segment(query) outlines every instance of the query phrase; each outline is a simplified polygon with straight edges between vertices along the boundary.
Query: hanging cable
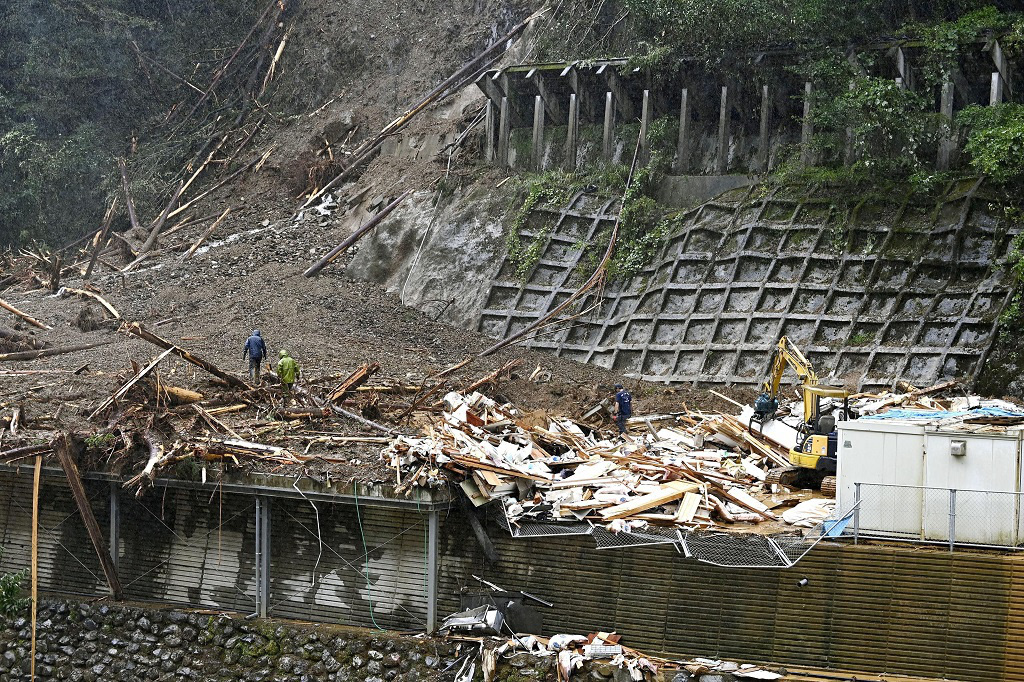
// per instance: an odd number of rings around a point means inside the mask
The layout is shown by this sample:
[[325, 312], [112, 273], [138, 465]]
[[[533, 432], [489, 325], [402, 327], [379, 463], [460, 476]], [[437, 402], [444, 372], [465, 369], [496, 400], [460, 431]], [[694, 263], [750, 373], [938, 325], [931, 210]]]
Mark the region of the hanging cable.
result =
[[369, 575], [369, 556], [362, 523], [357, 490], [358, 484], [353, 482], [353, 493], [357, 518], [364, 554], [364, 574], [367, 586], [367, 599], [369, 606], [370, 619], [374, 627], [379, 630], [385, 630], [376, 623], [374, 613], [372, 595], [370, 588], [371, 586]]

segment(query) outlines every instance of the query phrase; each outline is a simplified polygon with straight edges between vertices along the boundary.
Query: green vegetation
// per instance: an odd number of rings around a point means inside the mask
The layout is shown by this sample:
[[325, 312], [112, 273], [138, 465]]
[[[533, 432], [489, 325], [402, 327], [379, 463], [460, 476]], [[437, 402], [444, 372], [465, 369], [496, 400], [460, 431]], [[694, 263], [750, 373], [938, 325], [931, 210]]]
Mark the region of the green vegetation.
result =
[[[0, 573], [0, 616], [11, 617], [16, 616], [28, 607], [29, 599], [23, 596], [21, 586], [27, 577], [27, 570], [14, 573]], [[0, 557], [2, 557], [2, 549], [0, 549]]]
[[971, 106], [959, 113], [957, 120], [969, 132], [964, 149], [970, 157], [972, 165], [976, 171], [987, 176], [997, 183], [1002, 184], [1018, 183], [1024, 179], [1024, 105], [1006, 103], [992, 107]]
[[133, 0], [80, 1], [76, 0], [13, 0], [0, 6], [0, 127], [0, 244], [15, 245], [35, 239], [58, 246], [98, 227], [110, 195], [120, 184], [114, 158], [128, 156], [133, 193], [141, 215], [151, 215], [169, 199], [171, 179], [209, 138], [203, 110], [168, 143], [163, 120], [173, 107], [191, 107], [197, 98], [195, 91], [175, 79], [184, 76], [205, 88], [213, 70], [255, 22], [259, 8], [241, 0], [144, 3]]

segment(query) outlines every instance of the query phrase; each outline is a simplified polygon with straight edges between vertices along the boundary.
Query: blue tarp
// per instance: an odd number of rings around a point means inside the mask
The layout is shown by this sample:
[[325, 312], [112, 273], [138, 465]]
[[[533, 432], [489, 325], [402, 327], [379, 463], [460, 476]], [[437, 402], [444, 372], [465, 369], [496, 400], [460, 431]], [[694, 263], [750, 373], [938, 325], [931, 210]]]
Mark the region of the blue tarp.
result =
[[875, 420], [890, 420], [923, 421], [931, 422], [956, 417], [963, 419], [979, 417], [1024, 417], [1024, 412], [1010, 411], [996, 407], [980, 407], [975, 409], [958, 411], [911, 409], [904, 409], [894, 408], [880, 414], [861, 417], [860, 419]]

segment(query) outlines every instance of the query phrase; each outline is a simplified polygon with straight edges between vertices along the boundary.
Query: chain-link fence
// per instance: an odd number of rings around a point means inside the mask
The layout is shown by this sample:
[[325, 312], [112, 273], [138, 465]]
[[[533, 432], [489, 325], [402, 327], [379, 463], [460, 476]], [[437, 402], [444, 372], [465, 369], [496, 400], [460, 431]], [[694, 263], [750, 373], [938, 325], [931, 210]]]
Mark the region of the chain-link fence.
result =
[[852, 521], [846, 528], [844, 534], [855, 538], [866, 537], [948, 544], [951, 548], [957, 545], [989, 546], [1016, 549], [1024, 545], [1024, 504], [1022, 493], [888, 484], [855, 483]]
[[496, 505], [492, 507], [501, 524], [513, 537], [525, 539], [541, 537], [587, 535], [592, 538], [598, 550], [634, 548], [656, 545], [672, 545], [682, 555], [700, 562], [725, 567], [762, 568], [787, 568], [793, 566], [826, 537], [835, 537], [841, 534], [852, 518], [853, 510], [838, 514], [810, 529], [770, 535], [740, 532], [685, 531], [671, 527], [649, 526], [613, 532], [601, 525], [538, 520], [524, 516], [513, 520], [503, 513], [504, 509]]

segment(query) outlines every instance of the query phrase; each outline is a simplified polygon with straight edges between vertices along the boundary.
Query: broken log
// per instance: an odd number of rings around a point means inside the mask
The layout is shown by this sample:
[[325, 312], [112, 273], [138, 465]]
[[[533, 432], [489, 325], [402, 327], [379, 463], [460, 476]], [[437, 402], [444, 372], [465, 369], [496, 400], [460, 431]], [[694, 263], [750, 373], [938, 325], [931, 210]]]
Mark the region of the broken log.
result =
[[522, 359], [514, 359], [493, 372], [479, 379], [460, 391], [463, 394], [469, 395], [486, 384], [495, 382], [502, 374], [508, 372], [522, 364]]
[[119, 158], [118, 163], [123, 185], [123, 190], [125, 195], [130, 221], [133, 229], [137, 229], [139, 224], [134, 204], [131, 198], [127, 176], [125, 162], [124, 158]]
[[342, 403], [346, 397], [348, 393], [356, 390], [380, 370], [380, 364], [375, 362], [365, 364], [360, 367], [340, 384], [332, 390], [327, 399], [329, 403]]
[[0, 461], [8, 461], [16, 459], [20, 459], [32, 455], [50, 453], [52, 450], [52, 444], [40, 444], [36, 445], [24, 446], [0, 452]]
[[108, 301], [98, 294], [87, 290], [65, 287], [60, 290], [64, 293], [92, 299], [96, 301], [115, 319], [121, 319], [120, 314]]
[[170, 212], [180, 197], [185, 185], [181, 182], [168, 203], [155, 223], [148, 237], [139, 250], [140, 254], [146, 253], [150, 251], [155, 243], [167, 219]]
[[18, 309], [5, 301], [0, 300], [0, 307], [8, 311], [32, 325], [45, 330], [52, 330], [52, 327], [49, 326]]
[[234, 387], [251, 389], [246, 383], [237, 377], [221, 370], [213, 364], [162, 338], [145, 329], [140, 322], [122, 324], [121, 331], [138, 337], [166, 350], [170, 350], [174, 354], [204, 370]]
[[89, 418], [93, 419], [104, 410], [111, 406], [118, 400], [125, 396], [129, 390], [133, 387], [154, 369], [166, 356], [172, 352], [172, 349], [167, 349], [160, 355], [137, 373], [109, 397], [90, 414]]
[[458, 86], [470, 76], [475, 75], [479, 65], [491, 58], [495, 59], [507, 50], [509, 42], [528, 27], [531, 22], [548, 11], [547, 7], [531, 15], [478, 55], [474, 57], [433, 89], [414, 106], [386, 126], [375, 136], [358, 147], [352, 155], [352, 160], [342, 172], [309, 197], [302, 205], [302, 209], [307, 207], [346, 177], [356, 168], [378, 150], [386, 137], [393, 135], [403, 128], [421, 111], [443, 96], [458, 89], [452, 86]]
[[368, 427], [391, 435], [396, 435], [396, 431], [378, 423], [367, 419], [350, 411], [332, 404], [330, 408], [334, 413], [354, 420]]
[[23, 361], [52, 356], [77, 352], [112, 344], [114, 340], [105, 340], [91, 343], [71, 346], [30, 351], [17, 352], [0, 354], [0, 361]]
[[193, 255], [206, 239], [210, 237], [216, 228], [221, 222], [230, 212], [232, 208], [229, 207], [205, 230], [197, 240], [180, 258], [181, 261], [186, 260]]
[[277, 415], [283, 419], [298, 419], [313, 418], [328, 417], [332, 415], [332, 411], [327, 408], [295, 408], [285, 407], [277, 410]]
[[31, 336], [18, 333], [16, 331], [0, 327], [0, 339], [10, 344], [18, 344], [25, 346], [32, 350], [39, 350], [49, 347], [48, 343], [39, 340]]
[[165, 385], [161, 384], [160, 389], [168, 398], [170, 403], [174, 405], [189, 405], [201, 401], [204, 397], [201, 393], [184, 388], [170, 385]]
[[241, 437], [230, 427], [223, 422], [215, 418], [212, 413], [206, 410], [199, 405], [193, 404], [191, 408], [210, 426], [213, 431], [229, 435], [234, 438], [241, 440]]
[[123, 596], [122, 588], [110, 554], [90, 505], [82, 483], [78, 468], [72, 453], [70, 437], [65, 433], [61, 433], [54, 442], [53, 448], [67, 477], [69, 485], [82, 519], [93, 545], [113, 596], [117, 600], [121, 600]]
[[375, 215], [351, 235], [303, 273], [305, 277], [313, 277], [334, 260], [343, 252], [368, 232], [373, 229], [396, 208], [406, 198], [412, 193], [411, 189], [404, 192]]

